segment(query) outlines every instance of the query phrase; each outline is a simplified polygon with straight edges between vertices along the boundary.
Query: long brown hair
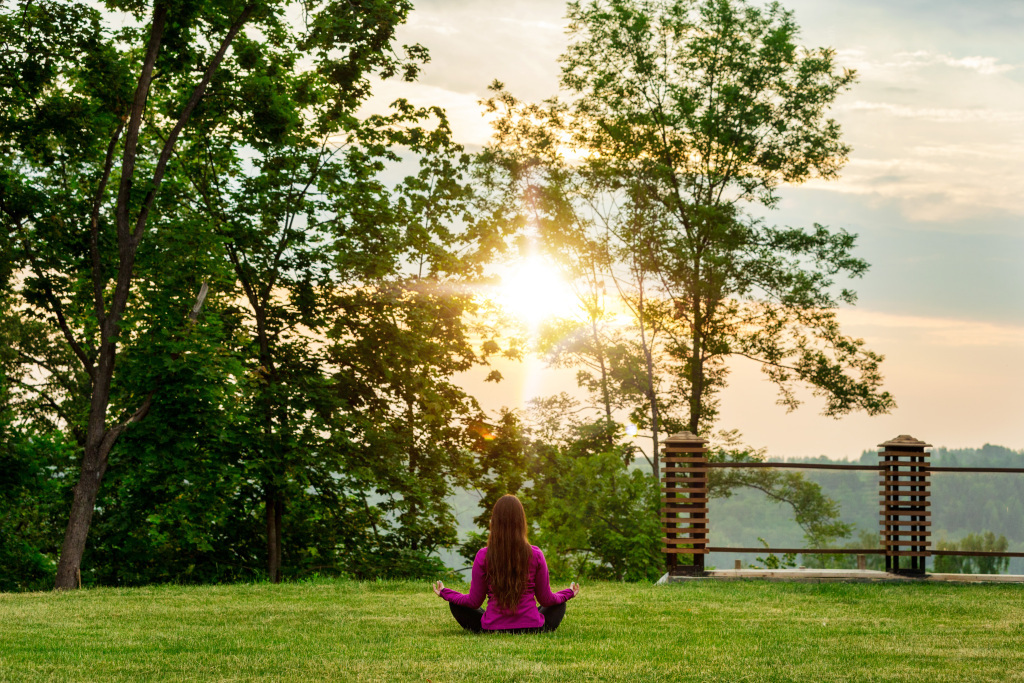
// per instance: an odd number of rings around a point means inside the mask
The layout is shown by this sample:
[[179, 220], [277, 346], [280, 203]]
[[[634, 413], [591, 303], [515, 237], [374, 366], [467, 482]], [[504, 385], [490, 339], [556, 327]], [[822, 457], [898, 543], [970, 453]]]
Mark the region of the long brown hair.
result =
[[495, 503], [491, 516], [486, 559], [488, 581], [499, 606], [506, 612], [516, 612], [527, 583], [532, 549], [528, 541], [526, 517], [524, 509], [519, 499], [513, 495], [504, 495]]

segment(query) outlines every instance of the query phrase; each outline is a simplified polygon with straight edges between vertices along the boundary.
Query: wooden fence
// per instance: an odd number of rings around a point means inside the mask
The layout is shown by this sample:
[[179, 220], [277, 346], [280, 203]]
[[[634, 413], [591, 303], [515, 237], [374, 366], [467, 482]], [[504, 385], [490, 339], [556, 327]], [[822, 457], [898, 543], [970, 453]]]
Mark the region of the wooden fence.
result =
[[[904, 574], [924, 574], [926, 557], [937, 555], [1024, 557], [1024, 552], [955, 551], [934, 549], [931, 545], [932, 511], [931, 474], [935, 472], [970, 473], [1024, 473], [1024, 468], [931, 467], [929, 461], [928, 444], [903, 434], [880, 445], [879, 465], [757, 462], [708, 462], [706, 440], [686, 431], [666, 438], [662, 463], [662, 530], [665, 534], [663, 551], [666, 555], [669, 575], [704, 573], [705, 555], [711, 552], [753, 553], [769, 551], [773, 553], [884, 555], [886, 571]], [[718, 468], [763, 468], [879, 471], [879, 509], [881, 547], [860, 549], [810, 548], [748, 548], [711, 546], [708, 525], [708, 470]], [[692, 556], [692, 564], [679, 563], [680, 556]], [[907, 559], [901, 568], [901, 558]]]

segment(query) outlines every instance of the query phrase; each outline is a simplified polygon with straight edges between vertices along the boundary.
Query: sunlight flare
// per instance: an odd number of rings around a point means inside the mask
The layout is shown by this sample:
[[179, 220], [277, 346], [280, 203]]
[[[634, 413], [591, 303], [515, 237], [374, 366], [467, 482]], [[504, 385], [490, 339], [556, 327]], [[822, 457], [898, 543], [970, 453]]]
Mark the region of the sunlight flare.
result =
[[531, 328], [536, 328], [544, 320], [555, 317], [574, 317], [579, 313], [580, 303], [572, 289], [560, 276], [555, 266], [539, 257], [531, 256], [512, 268], [510, 272], [502, 278], [502, 284], [496, 289], [494, 300], [508, 313], [523, 321]]

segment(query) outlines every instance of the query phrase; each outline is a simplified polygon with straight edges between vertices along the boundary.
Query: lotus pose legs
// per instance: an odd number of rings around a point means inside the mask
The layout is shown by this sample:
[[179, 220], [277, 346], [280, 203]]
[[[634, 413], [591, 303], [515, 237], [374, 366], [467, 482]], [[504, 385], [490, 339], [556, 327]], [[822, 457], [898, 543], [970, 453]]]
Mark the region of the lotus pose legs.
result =
[[[566, 589], [553, 594], [550, 588], [548, 568], [542, 551], [528, 542], [525, 510], [515, 495], [505, 495], [497, 501], [493, 509], [487, 546], [478, 552], [473, 562], [470, 593], [462, 594], [444, 587], [440, 580], [431, 586], [437, 595], [449, 602], [452, 614], [462, 627], [470, 631], [534, 632], [555, 630], [565, 615], [567, 601], [580, 593], [580, 586], [575, 581]], [[487, 597], [486, 611], [479, 609]]]

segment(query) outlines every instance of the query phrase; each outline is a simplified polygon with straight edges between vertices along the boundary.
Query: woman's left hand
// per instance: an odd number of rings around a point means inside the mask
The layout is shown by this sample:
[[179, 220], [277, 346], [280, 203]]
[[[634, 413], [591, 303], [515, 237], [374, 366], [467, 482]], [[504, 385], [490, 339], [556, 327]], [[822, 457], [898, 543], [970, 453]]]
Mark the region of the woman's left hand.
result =
[[441, 592], [444, 588], [443, 583], [439, 580], [432, 584], [432, 588], [436, 595], [440, 596]]

